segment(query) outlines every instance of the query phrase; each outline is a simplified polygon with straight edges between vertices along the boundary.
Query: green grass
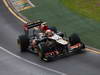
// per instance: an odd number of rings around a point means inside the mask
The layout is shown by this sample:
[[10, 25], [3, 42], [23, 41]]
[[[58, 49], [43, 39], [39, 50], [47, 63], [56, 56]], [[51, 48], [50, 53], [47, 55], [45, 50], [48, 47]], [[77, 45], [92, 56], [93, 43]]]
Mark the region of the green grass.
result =
[[[80, 35], [82, 40], [87, 44], [94, 47], [99, 48], [100, 48], [99, 44], [100, 46], [100, 22], [97, 22], [94, 20], [81, 15], [73, 12], [73, 11], [70, 10], [70, 8], [66, 8], [65, 4], [62, 4], [64, 3], [60, 1], [62, 0], [31, 0], [36, 6], [35, 8], [29, 9], [22, 12], [21, 13], [29, 19], [32, 20], [41, 19], [48, 22], [49, 25], [51, 25], [55, 26], [62, 31], [66, 32], [69, 35], [74, 32], [79, 34]], [[76, 0], [72, 0], [74, 1]]]
[[92, 18], [96, 20], [100, 21], [100, 0], [61, 0], [65, 5], [73, 11], [78, 13], [87, 17]]

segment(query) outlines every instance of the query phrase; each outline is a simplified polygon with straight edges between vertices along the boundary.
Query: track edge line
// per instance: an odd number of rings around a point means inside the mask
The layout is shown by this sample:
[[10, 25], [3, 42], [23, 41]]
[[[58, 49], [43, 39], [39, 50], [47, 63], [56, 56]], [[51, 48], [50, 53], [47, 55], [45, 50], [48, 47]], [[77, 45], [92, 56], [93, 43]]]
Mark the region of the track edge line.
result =
[[49, 68], [43, 66], [32, 62], [28, 60], [17, 55], [13, 53], [1, 46], [0, 45], [0, 49], [11, 55], [15, 57], [28, 63], [36, 66], [43, 69], [53, 72], [63, 75], [69, 75], [67, 74], [66, 74], [62, 72], [60, 72], [56, 70]]

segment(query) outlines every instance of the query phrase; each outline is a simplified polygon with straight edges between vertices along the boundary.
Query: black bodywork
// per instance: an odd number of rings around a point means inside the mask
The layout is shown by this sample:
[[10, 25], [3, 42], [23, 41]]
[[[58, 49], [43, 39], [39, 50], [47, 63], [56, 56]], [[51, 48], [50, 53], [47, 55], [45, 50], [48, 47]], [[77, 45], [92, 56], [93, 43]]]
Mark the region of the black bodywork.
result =
[[[41, 37], [43, 38], [41, 39], [40, 40], [38, 36], [40, 35], [36, 34], [34, 34], [35, 30], [34, 32], [34, 27], [41, 25], [42, 22], [36, 22], [38, 23], [33, 23], [24, 25], [24, 33], [19, 36], [18, 39], [18, 43], [20, 47], [21, 51], [22, 52], [31, 51], [35, 53], [34, 51], [36, 50], [39, 51], [35, 54], [39, 55], [40, 58], [45, 61], [49, 61], [56, 57], [66, 55], [70, 55], [72, 53], [77, 53], [83, 51], [81, 50], [85, 48], [85, 47], [84, 43], [80, 40], [79, 36], [75, 33], [70, 36], [66, 38], [64, 33], [63, 32], [59, 32], [56, 28], [57, 27], [52, 27], [52, 29], [56, 32], [54, 33], [60, 36], [69, 43], [64, 45], [59, 43], [52, 39], [50, 39], [45, 36]], [[32, 45], [31, 44], [33, 39], [37, 39], [37, 46], [36, 48], [32, 48]], [[39, 32], [40, 32], [39, 30], [38, 34]]]

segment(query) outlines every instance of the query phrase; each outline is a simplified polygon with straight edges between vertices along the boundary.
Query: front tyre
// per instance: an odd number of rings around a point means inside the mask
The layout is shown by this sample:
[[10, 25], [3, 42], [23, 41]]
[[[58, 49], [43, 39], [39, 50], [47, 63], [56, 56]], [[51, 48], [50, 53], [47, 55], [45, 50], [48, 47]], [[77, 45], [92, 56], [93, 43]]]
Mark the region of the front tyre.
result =
[[74, 33], [69, 37], [69, 41], [71, 45], [71, 46], [81, 42], [80, 37], [75, 33]]
[[74, 49], [75, 52], [81, 52], [83, 48], [84, 49], [85, 48], [85, 44], [82, 42], [81, 41], [79, 36], [75, 33], [73, 34], [69, 37], [69, 42], [71, 46], [73, 46], [78, 43], [80, 43], [82, 45], [78, 48]]
[[50, 61], [50, 57], [49, 59], [45, 54], [46, 52], [46, 48], [44, 43], [40, 43], [39, 46], [39, 50], [38, 54], [41, 60], [46, 61], [44, 62], [49, 62]]

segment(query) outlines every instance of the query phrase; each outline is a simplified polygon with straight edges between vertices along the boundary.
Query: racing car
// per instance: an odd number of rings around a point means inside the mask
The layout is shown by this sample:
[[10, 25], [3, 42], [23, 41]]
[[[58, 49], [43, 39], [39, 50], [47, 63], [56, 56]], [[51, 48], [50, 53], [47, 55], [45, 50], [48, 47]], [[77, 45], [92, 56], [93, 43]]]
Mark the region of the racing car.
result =
[[[24, 25], [24, 33], [18, 36], [17, 42], [20, 47], [20, 51], [23, 52], [31, 51], [33, 52], [39, 56], [41, 60], [48, 61], [50, 61], [55, 58], [58, 57], [65, 55], [69, 55], [73, 53], [77, 53], [82, 51], [85, 47], [85, 44], [81, 41], [79, 36], [75, 33], [72, 34], [68, 37], [66, 37], [64, 33], [59, 31], [58, 31], [56, 27], [51, 27], [47, 25], [46, 26], [44, 22], [40, 21], [39, 22], [37, 21], [38, 22], [29, 23]], [[47, 30], [50, 34], [51, 31], [53, 35], [49, 37], [47, 35]], [[42, 24], [44, 24], [43, 27], [44, 25], [44, 31], [42, 27], [42, 31], [41, 28]]]

